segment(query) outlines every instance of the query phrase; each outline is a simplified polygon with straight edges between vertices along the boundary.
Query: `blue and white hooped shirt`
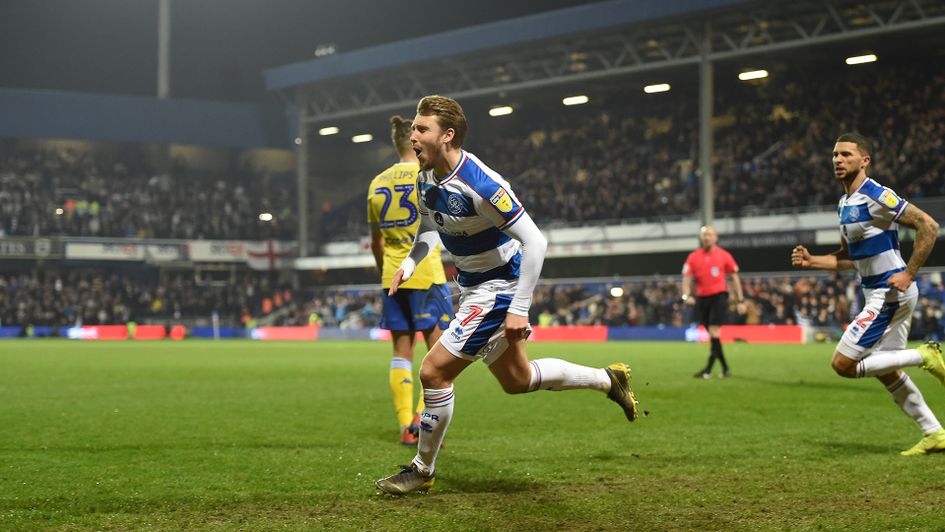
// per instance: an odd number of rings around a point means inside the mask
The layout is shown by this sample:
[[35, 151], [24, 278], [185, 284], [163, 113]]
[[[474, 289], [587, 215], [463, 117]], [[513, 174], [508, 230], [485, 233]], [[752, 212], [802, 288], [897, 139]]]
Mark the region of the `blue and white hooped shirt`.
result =
[[418, 177], [421, 215], [429, 216], [437, 228], [443, 245], [452, 255], [458, 271], [457, 282], [464, 287], [474, 286], [493, 279], [518, 280], [521, 257], [520, 243], [503, 232], [517, 222], [526, 212], [506, 181], [472, 154], [461, 150], [461, 157], [455, 168], [443, 180], [437, 180], [432, 170], [422, 171]]
[[[842, 237], [847, 244], [848, 252], [861, 278], [861, 284], [864, 289], [887, 288], [886, 281], [890, 276], [905, 269], [906, 264], [901, 256], [898, 235], [898, 221], [910, 202], [901, 198], [891, 189], [881, 185], [871, 178], [867, 178], [854, 193], [840, 198], [838, 209]], [[909, 292], [914, 291], [914, 282]]]

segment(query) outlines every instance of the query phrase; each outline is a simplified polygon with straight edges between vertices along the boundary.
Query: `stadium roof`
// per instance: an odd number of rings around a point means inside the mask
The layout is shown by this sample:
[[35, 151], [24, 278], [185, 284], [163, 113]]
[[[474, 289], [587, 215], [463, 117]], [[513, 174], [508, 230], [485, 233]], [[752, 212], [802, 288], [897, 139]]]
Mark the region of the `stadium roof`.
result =
[[461, 98], [602, 78], [701, 62], [703, 57], [717, 60], [945, 24], [945, 2], [936, 0], [796, 0], [789, 2], [733, 0], [611, 0], [442, 33], [266, 70], [266, 88], [278, 91], [299, 104], [301, 121], [314, 123], [412, 107], [422, 95], [439, 93]]
[[559, 10], [451, 31], [284, 66], [267, 70], [265, 74], [267, 89], [281, 89], [379, 70], [480, 52], [503, 47], [511, 47], [574, 34], [605, 30], [610, 28], [724, 7], [749, 2], [744, 0], [614, 0]]

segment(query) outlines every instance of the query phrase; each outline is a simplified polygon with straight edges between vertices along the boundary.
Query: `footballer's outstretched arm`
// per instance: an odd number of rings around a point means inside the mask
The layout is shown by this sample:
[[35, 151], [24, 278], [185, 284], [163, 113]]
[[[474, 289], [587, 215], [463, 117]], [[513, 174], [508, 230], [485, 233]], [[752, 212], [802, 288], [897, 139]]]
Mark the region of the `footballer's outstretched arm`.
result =
[[403, 260], [399, 268], [393, 277], [389, 295], [394, 295], [396, 292], [400, 283], [409, 279], [412, 275], [416, 267], [440, 241], [437, 230], [428, 215], [420, 215], [420, 221], [419, 228], [408, 256]]
[[818, 269], [832, 271], [839, 271], [853, 269], [855, 266], [854, 262], [850, 259], [846, 242], [841, 236], [841, 248], [835, 252], [825, 255], [811, 255], [804, 245], [797, 245], [792, 251], [791, 260], [792, 267], [804, 269]]

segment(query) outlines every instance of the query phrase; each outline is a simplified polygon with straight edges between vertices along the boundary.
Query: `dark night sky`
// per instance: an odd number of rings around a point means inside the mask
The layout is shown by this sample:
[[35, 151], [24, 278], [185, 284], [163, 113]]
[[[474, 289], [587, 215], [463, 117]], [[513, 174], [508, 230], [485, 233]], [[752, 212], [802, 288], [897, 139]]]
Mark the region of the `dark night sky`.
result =
[[[463, 2], [356, 0], [171, 0], [171, 92], [174, 97], [239, 100], [262, 100], [270, 97], [263, 90], [262, 71], [266, 68], [311, 59], [317, 45], [334, 42], [339, 52], [525, 15], [588, 3], [592, 0], [478, 0]], [[0, 0], [0, 87], [153, 95], [156, 91], [158, 0]]]

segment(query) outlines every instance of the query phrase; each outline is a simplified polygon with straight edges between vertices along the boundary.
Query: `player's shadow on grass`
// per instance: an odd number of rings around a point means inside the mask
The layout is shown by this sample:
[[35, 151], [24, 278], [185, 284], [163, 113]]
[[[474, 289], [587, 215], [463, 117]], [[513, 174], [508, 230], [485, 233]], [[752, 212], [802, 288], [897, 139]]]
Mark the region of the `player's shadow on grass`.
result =
[[[503, 472], [502, 468], [497, 468], [492, 464], [467, 458], [454, 457], [457, 472], [450, 475], [448, 481], [449, 489], [465, 493], [501, 493], [506, 494], [528, 492], [534, 492], [542, 486], [533, 479], [520, 475], [513, 475], [508, 471]], [[478, 472], [477, 476], [463, 475], [460, 470], [472, 470]]]
[[638, 455], [634, 453], [621, 453], [609, 451], [604, 451], [595, 453], [588, 456], [588, 460], [600, 462], [620, 462], [632, 458], [638, 458]]
[[875, 455], [888, 455], [899, 452], [886, 445], [871, 444], [861, 441], [853, 441], [821, 441], [811, 442], [811, 445], [820, 447], [833, 454], [845, 454], [864, 455], [868, 454]]
[[738, 380], [748, 382], [785, 387], [821, 390], [825, 389], [830, 390], [841, 390], [846, 392], [875, 393], [876, 391], [875, 387], [870, 387], [860, 386], [851, 379], [847, 382], [840, 379], [838, 376], [838, 382], [814, 382], [801, 380], [783, 381], [746, 376], [739, 376]]
[[385, 429], [385, 430], [372, 431], [370, 437], [365, 431], [364, 436], [365, 439], [369, 439], [380, 445], [387, 445], [394, 444], [398, 447], [405, 449], [412, 450], [412, 452], [416, 452], [416, 446], [412, 446], [404, 445], [399, 443], [399, 435], [396, 430], [389, 430]]
[[505, 494], [529, 492], [534, 493], [540, 484], [532, 481], [515, 480], [507, 478], [502, 478], [498, 473], [493, 478], [467, 478], [450, 476], [448, 480], [445, 479], [444, 486], [448, 486], [448, 489], [466, 493], [500, 493]]

